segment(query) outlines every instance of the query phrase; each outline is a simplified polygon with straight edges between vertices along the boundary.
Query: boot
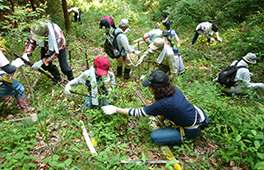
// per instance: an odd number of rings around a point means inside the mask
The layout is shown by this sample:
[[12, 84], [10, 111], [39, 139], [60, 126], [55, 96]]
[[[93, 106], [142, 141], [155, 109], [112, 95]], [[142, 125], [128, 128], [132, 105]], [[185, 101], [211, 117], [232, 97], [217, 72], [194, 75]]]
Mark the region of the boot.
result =
[[118, 65], [117, 70], [117, 77], [121, 77], [122, 75], [122, 65], [120, 68]]
[[27, 105], [25, 93], [24, 93], [23, 97], [19, 98], [16, 99], [19, 105], [24, 112], [27, 113], [28, 109], [28, 106]]
[[125, 68], [124, 73], [124, 79], [131, 79], [131, 75], [129, 74], [131, 70], [132, 69], [129, 69]]
[[74, 79], [74, 76], [72, 70], [67, 74], [68, 81], [69, 80], [70, 81]]
[[56, 71], [52, 73], [53, 76], [58, 82], [61, 81], [61, 78], [59, 70], [57, 69]]

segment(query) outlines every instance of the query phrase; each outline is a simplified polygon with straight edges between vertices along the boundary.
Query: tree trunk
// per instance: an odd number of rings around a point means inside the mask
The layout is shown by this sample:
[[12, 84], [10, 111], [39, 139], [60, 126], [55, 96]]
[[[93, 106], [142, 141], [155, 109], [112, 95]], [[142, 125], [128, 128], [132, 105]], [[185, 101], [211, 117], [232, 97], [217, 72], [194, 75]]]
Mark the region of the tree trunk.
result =
[[65, 23], [66, 31], [68, 32], [72, 31], [70, 29], [71, 26], [70, 25], [69, 15], [67, 9], [67, 1], [66, 0], [62, 0], [62, 4], [64, 15]]
[[33, 11], [36, 11], [36, 7], [34, 5], [34, 1], [32, 0], [30, 0], [31, 6]]

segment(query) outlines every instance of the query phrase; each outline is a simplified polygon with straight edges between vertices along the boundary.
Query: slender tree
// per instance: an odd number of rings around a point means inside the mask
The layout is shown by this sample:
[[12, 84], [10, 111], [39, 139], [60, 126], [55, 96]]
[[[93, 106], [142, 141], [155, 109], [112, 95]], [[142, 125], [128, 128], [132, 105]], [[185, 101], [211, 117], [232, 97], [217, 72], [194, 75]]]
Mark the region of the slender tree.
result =
[[69, 32], [71, 31], [70, 20], [69, 19], [69, 15], [67, 9], [67, 1], [66, 0], [62, 0], [62, 4], [64, 15], [65, 23], [66, 31]]
[[32, 0], [30, 0], [31, 6], [33, 11], [36, 11], [36, 7], [34, 5], [34, 1]]

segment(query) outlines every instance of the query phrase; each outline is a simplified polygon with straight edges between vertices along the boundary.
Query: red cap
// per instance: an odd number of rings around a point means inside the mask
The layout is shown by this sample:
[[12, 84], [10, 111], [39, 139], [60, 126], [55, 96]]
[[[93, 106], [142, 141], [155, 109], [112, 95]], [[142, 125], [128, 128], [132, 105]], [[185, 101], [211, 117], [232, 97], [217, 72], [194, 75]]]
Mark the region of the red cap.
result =
[[94, 64], [96, 67], [97, 74], [101, 76], [107, 76], [110, 64], [110, 63], [109, 59], [105, 56], [99, 56], [94, 60]]

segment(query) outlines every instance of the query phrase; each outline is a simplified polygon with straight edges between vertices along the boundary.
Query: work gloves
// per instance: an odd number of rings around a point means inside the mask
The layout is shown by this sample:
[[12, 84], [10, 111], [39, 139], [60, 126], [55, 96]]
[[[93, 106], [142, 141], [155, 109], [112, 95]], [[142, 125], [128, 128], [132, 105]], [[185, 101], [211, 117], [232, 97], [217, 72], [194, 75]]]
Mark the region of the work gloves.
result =
[[70, 93], [71, 89], [71, 86], [68, 84], [67, 84], [64, 91], [66, 95], [67, 94], [71, 94], [71, 91]]
[[33, 64], [31, 68], [35, 70], [37, 70], [43, 65], [43, 61], [41, 60], [39, 60], [39, 61]]
[[127, 28], [124, 32], [125, 35], [126, 33], [131, 31], [131, 30]]
[[148, 37], [145, 41], [149, 44], [153, 43], [152, 42]]
[[17, 59], [12, 61], [11, 64], [12, 65], [16, 67], [16, 68], [20, 68], [23, 64], [24, 65], [26, 64], [21, 60], [23, 59], [18, 58]]
[[145, 55], [144, 55], [136, 62], [138, 63], [134, 66], [136, 66], [140, 65], [143, 61], [143, 60], [145, 57]]
[[24, 53], [22, 57], [24, 59], [29, 62], [30, 62], [29, 57], [28, 59], [28, 54], [26, 53]]
[[140, 56], [141, 52], [142, 51], [134, 51], [134, 54], [138, 56]]
[[116, 111], [117, 107], [112, 105], [106, 105], [108, 106], [103, 106], [101, 107], [104, 113], [108, 115], [110, 115], [118, 112]]
[[221, 42], [222, 42], [222, 39], [219, 37], [217, 37], [217, 40]]
[[8, 74], [4, 71], [0, 71], [0, 76], [6, 77], [7, 75]]

